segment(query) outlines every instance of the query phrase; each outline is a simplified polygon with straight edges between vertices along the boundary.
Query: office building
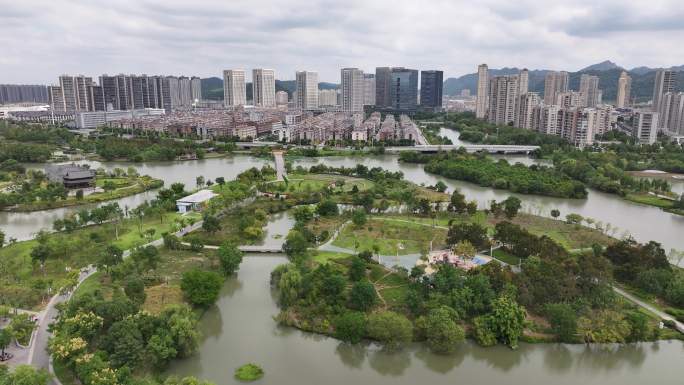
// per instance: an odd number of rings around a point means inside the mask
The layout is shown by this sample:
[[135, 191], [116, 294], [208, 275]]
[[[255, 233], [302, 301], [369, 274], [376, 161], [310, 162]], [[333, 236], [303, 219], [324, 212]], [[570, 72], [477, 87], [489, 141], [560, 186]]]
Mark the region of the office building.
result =
[[476, 117], [484, 120], [487, 116], [487, 112], [489, 105], [489, 81], [488, 68], [486, 64], [482, 64], [478, 66], [478, 81], [477, 85], [476, 108]]
[[275, 72], [271, 69], [253, 69], [252, 74], [253, 102], [255, 106], [264, 107], [272, 107], [276, 105], [275, 94]]
[[635, 125], [633, 133], [634, 138], [643, 144], [652, 144], [656, 142], [658, 129], [658, 113], [653, 111], [638, 111], [635, 117]]
[[275, 93], [276, 104], [279, 105], [286, 105], [288, 104], [289, 96], [287, 92], [285, 91], [279, 91]]
[[363, 111], [365, 91], [364, 86], [364, 76], [363, 72], [357, 68], [343, 68], [341, 71], [341, 102], [342, 110], [346, 112], [359, 112]]
[[375, 84], [376, 92], [375, 105], [379, 107], [390, 107], [390, 94], [391, 72], [391, 67], [377, 67], [375, 74]]
[[518, 75], [509, 75], [507, 76], [499, 76], [493, 77], [490, 81], [489, 91], [488, 121], [492, 123], [505, 125], [511, 123], [515, 123], [516, 110], [520, 87]]
[[370, 74], [364, 73], [364, 97], [363, 104], [373, 106], [376, 104], [376, 82], [374, 74]]
[[390, 76], [390, 106], [389, 108], [396, 112], [413, 112], [417, 110], [418, 88], [418, 71], [413, 69], [408, 69], [401, 67], [396, 67], [391, 69]]
[[616, 107], [618, 108], [625, 108], [630, 106], [630, 98], [632, 78], [628, 74], [626, 71], [622, 71], [620, 76], [618, 80], [618, 86], [617, 90]]
[[420, 104], [423, 109], [430, 110], [440, 110], [442, 106], [443, 86], [443, 71], [433, 70], [421, 71], [420, 90]]
[[558, 94], [568, 92], [569, 77], [568, 72], [564, 71], [557, 72], [555, 71], [550, 71], [545, 75], [544, 92], [544, 103], [548, 105], [553, 105], [556, 101]]
[[585, 107], [594, 107], [600, 104], [600, 92], [598, 88], [599, 82], [598, 76], [590, 75], [586, 74], [582, 74], [580, 78], [580, 92], [582, 100], [581, 101], [581, 105]]
[[233, 70], [224, 70], [223, 74], [224, 82], [224, 105], [227, 107], [246, 105], [246, 91], [245, 70], [235, 69]]
[[296, 90], [297, 94], [296, 103], [297, 107], [303, 110], [314, 110], [319, 107], [318, 94], [318, 72], [302, 71], [298, 71], [296, 74]]

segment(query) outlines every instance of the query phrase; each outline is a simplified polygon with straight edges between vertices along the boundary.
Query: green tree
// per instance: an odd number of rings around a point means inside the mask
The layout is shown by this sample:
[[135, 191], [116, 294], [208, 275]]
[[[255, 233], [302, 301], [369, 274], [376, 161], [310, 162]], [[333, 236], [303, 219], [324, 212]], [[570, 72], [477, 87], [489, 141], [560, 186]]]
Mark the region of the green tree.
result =
[[497, 337], [492, 327], [489, 316], [480, 316], [473, 319], [473, 330], [475, 339], [479, 345], [486, 347], [495, 345], [497, 342]]
[[394, 350], [399, 349], [411, 342], [413, 337], [413, 327], [410, 321], [404, 315], [389, 311], [383, 311], [371, 314], [368, 318], [367, 330], [369, 337], [381, 342], [387, 350]]
[[459, 190], [454, 190], [451, 196], [450, 203], [448, 209], [457, 213], [461, 214], [465, 212], [467, 208], [467, 205], [465, 197]]
[[109, 353], [109, 358], [113, 366], [118, 368], [125, 365], [131, 368], [135, 368], [139, 366], [143, 357], [144, 349], [143, 337], [140, 330], [132, 319], [125, 319], [113, 324], [110, 328], [106, 336], [107, 341], [105, 345]]
[[447, 189], [447, 185], [441, 180], [437, 182], [434, 187], [437, 192], [444, 193]]
[[212, 305], [218, 299], [219, 293], [223, 283], [222, 277], [217, 273], [209, 271], [204, 271], [197, 269], [193, 269], [183, 274], [181, 284], [181, 289], [189, 302], [195, 306], [206, 308]]
[[355, 283], [352, 287], [349, 297], [350, 306], [355, 309], [362, 311], [368, 311], [377, 303], [377, 295], [374, 286], [371, 282], [365, 280]]
[[230, 275], [234, 273], [238, 270], [243, 258], [243, 254], [235, 244], [231, 242], [225, 242], [218, 248], [217, 255], [219, 260], [222, 273], [226, 276]]
[[367, 218], [366, 211], [362, 209], [357, 209], [353, 211], [352, 216], [352, 221], [355, 226], [360, 227], [364, 225], [367, 222]]
[[0, 384], [5, 385], [47, 385], [47, 384], [51, 377], [47, 371], [43, 369], [37, 369], [29, 365], [18, 365], [11, 373], [6, 366], [0, 364]]
[[513, 348], [517, 347], [519, 338], [522, 334], [525, 317], [525, 310], [509, 297], [504, 296], [496, 299], [491, 303], [492, 310], [488, 315], [488, 321], [492, 330], [497, 337], [497, 340]]
[[348, 274], [351, 281], [359, 281], [366, 276], [366, 262], [358, 256], [352, 257], [351, 264], [349, 268]]
[[123, 250], [115, 245], [108, 245], [102, 253], [99, 260], [98, 265], [102, 268], [109, 274], [112, 268], [119, 264], [123, 261]]
[[431, 310], [425, 318], [425, 334], [428, 345], [433, 352], [440, 353], [452, 353], [456, 348], [457, 344], [463, 341], [465, 337], [465, 333], [462, 327], [455, 322], [458, 316], [455, 310], [447, 306], [441, 306]]
[[221, 230], [221, 224], [218, 218], [215, 216], [205, 213], [203, 217], [202, 229], [207, 232], [211, 234], [213, 234], [220, 230]]
[[557, 335], [559, 340], [566, 343], [572, 343], [577, 341], [577, 313], [569, 304], [563, 303], [557, 303], [555, 304], [547, 304], [545, 307], [545, 311], [553, 333]]
[[320, 216], [329, 217], [336, 216], [339, 212], [337, 204], [333, 200], [325, 199], [318, 204], [316, 211]]
[[354, 344], [360, 342], [366, 333], [367, 323], [366, 317], [362, 312], [348, 311], [336, 317], [333, 321], [333, 326], [335, 330], [335, 337], [343, 341]]
[[517, 215], [521, 207], [521, 201], [518, 197], [510, 196], [505, 200], [503, 201], [504, 209], [505, 214], [508, 219], [511, 219]]
[[143, 280], [140, 276], [136, 275], [131, 275], [126, 278], [124, 289], [126, 296], [134, 302], [141, 305], [145, 302], [146, 296], [145, 289], [145, 285]]
[[561, 214], [561, 212], [557, 209], [552, 209], [550, 215], [555, 219], [557, 219]]
[[11, 331], [6, 328], [2, 328], [4, 329], [0, 329], [0, 349], [3, 357], [5, 354], [5, 350], [9, 344], [10, 344], [13, 337]]
[[300, 255], [306, 251], [309, 246], [309, 242], [300, 231], [295, 230], [291, 230], [286, 237], [286, 241], [283, 246], [283, 250], [288, 256], [292, 257], [298, 255]]

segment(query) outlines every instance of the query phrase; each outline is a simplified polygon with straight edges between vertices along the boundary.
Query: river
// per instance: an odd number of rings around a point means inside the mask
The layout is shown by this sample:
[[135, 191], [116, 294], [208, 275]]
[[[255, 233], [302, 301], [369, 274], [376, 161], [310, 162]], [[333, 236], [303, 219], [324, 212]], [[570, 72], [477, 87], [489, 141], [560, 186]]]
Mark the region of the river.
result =
[[285, 385], [318, 384], [338, 385], [356, 384], [391, 385], [414, 384], [465, 384], [469, 385], [488, 384], [528, 385], [533, 384], [582, 385], [642, 385], [648, 383], [663, 385], [681, 384], [684, 377], [684, 367], [680, 365], [684, 352], [684, 344], [680, 341], [665, 341], [618, 346], [545, 344], [523, 344], [515, 351], [502, 346], [482, 348], [471, 342], [465, 342], [453, 355], [435, 355], [418, 345], [394, 354], [385, 353], [373, 344], [351, 346], [330, 338], [277, 325], [272, 317], [279, 312], [269, 285], [270, 272], [278, 265], [287, 262], [286, 258], [277, 256], [246, 256], [236, 277], [230, 278], [224, 286], [217, 304], [204, 313], [199, 326], [203, 334], [198, 353], [189, 358], [173, 362], [168, 374], [191, 375], [211, 381], [218, 385], [239, 384], [233, 377], [234, 368], [249, 362], [257, 363], [265, 369], [265, 378], [254, 383]]
[[[352, 157], [302, 158], [295, 161], [294, 165], [309, 166], [322, 163], [332, 166], [352, 167], [359, 163], [372, 167], [380, 167], [394, 171], [402, 171], [407, 180], [420, 184], [433, 185], [440, 180], [444, 181], [451, 191], [456, 188], [463, 192], [469, 200], [476, 200], [481, 208], [488, 206], [488, 202], [493, 199], [501, 200], [510, 195], [517, 195], [523, 202], [523, 207], [526, 212], [549, 216], [551, 209], [560, 209], [562, 217], [570, 213], [576, 213], [610, 225], [612, 234], [619, 237], [630, 235], [642, 242], [653, 240], [661, 242], [668, 252], [671, 248], [683, 250], [684, 217], [667, 213], [657, 208], [629, 202], [614, 196], [591, 189], [588, 198], [584, 200], [563, 199], [531, 195], [513, 194], [507, 191], [478, 186], [470, 183], [448, 179], [425, 173], [422, 165], [399, 163], [396, 155], [381, 155], [383, 156]], [[183, 182], [190, 188], [195, 187], [195, 178], [200, 175], [213, 180], [217, 177], [222, 176], [229, 180], [248, 168], [273, 163], [268, 160], [245, 155], [235, 155], [231, 157], [179, 162], [154, 162], [138, 164], [109, 162], [105, 163], [89, 162], [92, 167], [103, 167], [107, 168], [136, 166], [140, 173], [164, 180], [167, 186], [175, 182]], [[54, 220], [79, 209], [72, 207], [28, 213], [16, 213], [0, 212], [0, 226], [9, 238], [27, 239], [41, 229], [50, 229]], [[146, 200], [153, 199], [155, 191], [152, 191], [119, 200], [121, 206], [134, 207]], [[539, 161], [523, 156], [496, 156], [496, 157], [529, 164]]]

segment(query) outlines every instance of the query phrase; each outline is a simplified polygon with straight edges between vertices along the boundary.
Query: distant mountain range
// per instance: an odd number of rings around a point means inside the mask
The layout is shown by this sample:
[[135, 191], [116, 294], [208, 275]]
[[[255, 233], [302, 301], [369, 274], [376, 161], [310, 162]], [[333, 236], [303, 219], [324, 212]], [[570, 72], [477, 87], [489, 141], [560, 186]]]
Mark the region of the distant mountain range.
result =
[[[579, 78], [583, 73], [599, 76], [599, 88], [603, 90], [603, 100], [608, 102], [616, 100], [618, 79], [624, 68], [610, 61], [603, 62], [588, 66], [576, 72], [569, 72], [570, 89], [579, 90]], [[639, 101], [648, 101], [652, 97], [655, 72], [660, 68], [638, 67], [627, 71], [632, 78], [631, 96]], [[444, 93], [448, 95], [457, 95], [464, 89], [469, 89], [472, 95], [476, 94], [477, 84], [477, 73], [472, 73], [456, 78], [447, 78], [444, 83]], [[550, 70], [529, 70], [529, 91], [543, 93], [545, 75]], [[489, 69], [490, 76], [509, 75], [519, 73], [520, 69], [516, 68], [503, 68], [501, 69]], [[684, 91], [684, 65], [671, 67], [675, 71], [683, 72], [677, 78], [677, 90]]]
[[[210, 100], [223, 100], [224, 95], [223, 90], [223, 80], [217, 77], [201, 78], [202, 88], [202, 98]], [[296, 88], [296, 80], [276, 80], [275, 83], [276, 92], [281, 91], [286, 91], [290, 97]], [[319, 89], [335, 89], [340, 88], [338, 84], [323, 82], [319, 83]], [[246, 96], [248, 100], [252, 100], [252, 85], [249, 81], [246, 85]]]

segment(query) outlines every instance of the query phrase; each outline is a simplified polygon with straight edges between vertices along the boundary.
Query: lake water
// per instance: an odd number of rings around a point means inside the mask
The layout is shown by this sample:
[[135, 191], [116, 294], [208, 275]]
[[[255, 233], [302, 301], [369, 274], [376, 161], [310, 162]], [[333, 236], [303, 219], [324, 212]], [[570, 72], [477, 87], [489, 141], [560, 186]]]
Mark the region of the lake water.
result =
[[522, 344], [516, 351], [503, 347], [482, 348], [467, 341], [453, 355], [434, 355], [418, 344], [398, 353], [386, 353], [373, 344], [351, 346], [330, 338], [277, 325], [272, 317], [279, 312], [269, 284], [270, 273], [277, 265], [288, 262], [284, 256], [246, 256], [236, 277], [228, 280], [216, 305], [206, 312], [199, 323], [203, 336], [197, 355], [171, 363], [169, 374], [197, 376], [220, 385], [239, 384], [233, 377], [235, 368], [251, 361], [265, 368], [265, 377], [254, 384], [294, 385], [311, 384], [346, 385], [351, 384], [396, 385], [411, 384], [451, 385], [455, 384], [478, 385], [504, 384], [511, 385], [547, 384], [566, 385], [605, 385], [682, 384], [684, 345], [681, 341], [665, 341], [618, 346], [545, 344]]

